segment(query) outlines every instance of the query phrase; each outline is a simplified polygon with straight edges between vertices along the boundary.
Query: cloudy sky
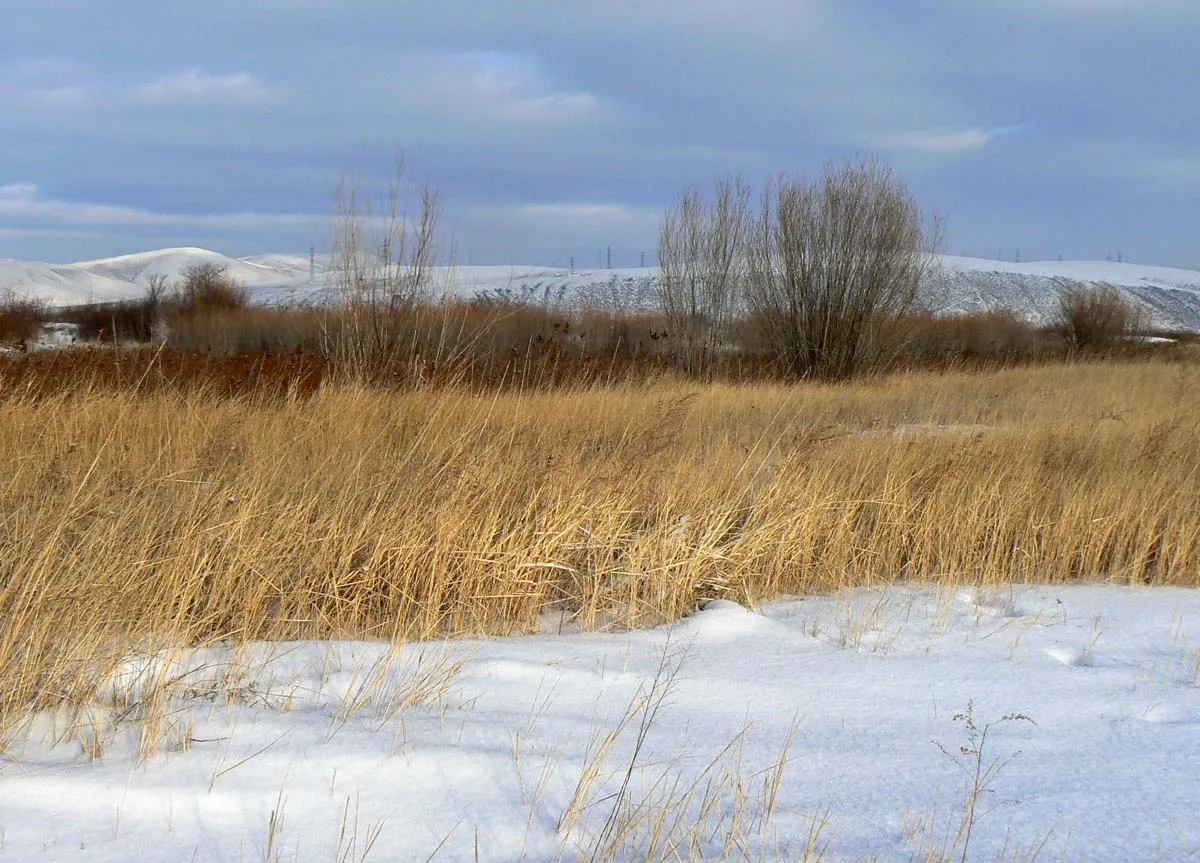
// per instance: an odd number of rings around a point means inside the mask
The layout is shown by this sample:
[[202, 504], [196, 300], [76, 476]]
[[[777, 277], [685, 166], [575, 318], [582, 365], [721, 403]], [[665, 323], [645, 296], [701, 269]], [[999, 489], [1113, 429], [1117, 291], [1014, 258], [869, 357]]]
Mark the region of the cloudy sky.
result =
[[828, 161], [875, 152], [899, 170], [925, 207], [946, 217], [946, 251], [983, 257], [1106, 258], [1200, 268], [1200, 4], [1195, 0], [526, 0], [203, 0], [40, 0], [6, 5], [0, 30], [0, 256], [65, 261], [178, 245], [200, 245], [233, 255], [327, 248], [328, 218], [339, 176], [351, 170], [368, 189], [386, 181], [398, 151], [406, 154], [410, 175], [440, 189], [460, 263], [589, 264], [609, 245], [616, 265], [636, 265], [643, 249], [652, 262], [660, 212], [682, 188], [737, 169], [757, 184], [777, 173], [812, 174]]

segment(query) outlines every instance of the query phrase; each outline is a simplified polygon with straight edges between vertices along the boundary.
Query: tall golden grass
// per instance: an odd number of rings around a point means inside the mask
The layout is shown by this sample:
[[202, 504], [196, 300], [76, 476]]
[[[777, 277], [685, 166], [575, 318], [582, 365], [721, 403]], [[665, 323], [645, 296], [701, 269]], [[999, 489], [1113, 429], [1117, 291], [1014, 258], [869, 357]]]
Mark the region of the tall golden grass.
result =
[[526, 630], [549, 608], [589, 626], [638, 626], [676, 618], [711, 596], [745, 601], [897, 580], [1057, 582], [1083, 578], [1196, 586], [1200, 572], [1200, 368], [1185, 363], [1096, 363], [981, 372], [899, 375], [841, 385], [701, 385], [667, 377], [638, 386], [487, 394], [453, 388], [400, 392], [329, 383], [308, 397], [280, 394], [231, 399], [203, 391], [97, 392], [0, 399], [0, 689], [0, 723], [32, 708], [81, 700], [133, 646], [231, 639], [329, 637], [408, 638]]

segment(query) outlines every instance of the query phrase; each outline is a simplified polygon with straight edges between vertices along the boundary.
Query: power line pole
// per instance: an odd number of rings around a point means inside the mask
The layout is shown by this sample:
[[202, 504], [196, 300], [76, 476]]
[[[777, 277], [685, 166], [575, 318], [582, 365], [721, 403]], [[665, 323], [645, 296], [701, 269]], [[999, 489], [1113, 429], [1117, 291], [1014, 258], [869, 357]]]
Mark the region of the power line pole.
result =
[[641, 268], [645, 268], [645, 251], [642, 251], [640, 255], [640, 264]]
[[612, 251], [611, 246], [608, 246], [606, 250], [607, 255], [606, 256], [607, 265], [607, 269], [612, 269]]
[[315, 282], [315, 246], [310, 244], [310, 284]]

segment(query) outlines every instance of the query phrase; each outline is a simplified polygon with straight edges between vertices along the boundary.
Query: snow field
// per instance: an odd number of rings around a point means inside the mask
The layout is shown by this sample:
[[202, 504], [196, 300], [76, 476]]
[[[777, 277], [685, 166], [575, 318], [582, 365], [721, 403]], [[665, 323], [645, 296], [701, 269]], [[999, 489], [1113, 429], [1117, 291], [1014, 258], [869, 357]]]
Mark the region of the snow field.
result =
[[754, 610], [720, 600], [673, 625], [647, 631], [561, 634], [393, 645], [359, 642], [256, 643], [132, 654], [91, 704], [72, 714], [32, 716], [0, 760], [0, 858], [59, 860], [591, 860], [595, 859], [904, 860], [1104, 860], [1187, 860], [1200, 850], [1200, 592], [1093, 585], [1025, 588], [895, 587], [768, 603]]

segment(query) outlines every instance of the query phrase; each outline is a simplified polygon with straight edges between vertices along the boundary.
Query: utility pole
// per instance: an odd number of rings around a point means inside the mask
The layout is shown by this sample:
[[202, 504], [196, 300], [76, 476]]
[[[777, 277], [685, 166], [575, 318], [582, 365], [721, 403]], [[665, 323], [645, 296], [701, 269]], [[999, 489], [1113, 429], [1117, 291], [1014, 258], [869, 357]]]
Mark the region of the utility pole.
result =
[[574, 256], [570, 256], [570, 274], [573, 276], [575, 273], [575, 260]]
[[608, 246], [606, 250], [607, 269], [612, 269], [612, 251], [611, 246]]
[[315, 246], [310, 243], [310, 284], [315, 282]]
[[642, 251], [640, 255], [640, 264], [641, 268], [645, 268], [645, 251]]

